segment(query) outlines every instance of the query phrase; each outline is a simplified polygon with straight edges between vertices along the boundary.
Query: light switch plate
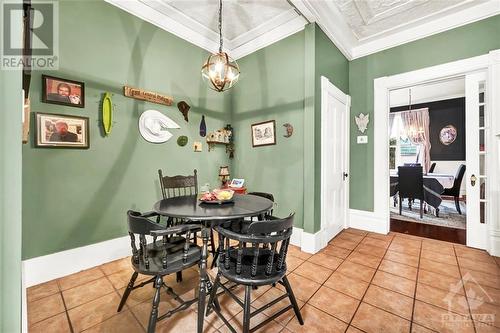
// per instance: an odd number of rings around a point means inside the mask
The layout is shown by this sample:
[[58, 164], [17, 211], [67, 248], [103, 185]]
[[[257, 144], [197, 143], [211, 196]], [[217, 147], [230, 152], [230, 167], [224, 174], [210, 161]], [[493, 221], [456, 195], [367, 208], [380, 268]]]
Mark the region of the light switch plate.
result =
[[368, 136], [357, 136], [357, 143], [360, 144], [367, 144], [368, 142]]

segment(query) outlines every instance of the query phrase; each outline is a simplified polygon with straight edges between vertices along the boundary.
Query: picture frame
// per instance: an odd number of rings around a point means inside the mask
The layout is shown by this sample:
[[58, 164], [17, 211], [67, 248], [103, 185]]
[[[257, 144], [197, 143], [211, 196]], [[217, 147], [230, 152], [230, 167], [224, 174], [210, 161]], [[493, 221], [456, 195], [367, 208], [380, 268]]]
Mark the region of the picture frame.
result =
[[229, 187], [236, 188], [242, 188], [244, 184], [245, 180], [243, 179], [239, 179], [236, 178], [232, 179], [229, 185]]
[[252, 145], [254, 147], [266, 146], [271, 145], [276, 145], [276, 125], [275, 120], [266, 121], [257, 123], [251, 125]]
[[88, 149], [90, 146], [89, 118], [71, 115], [67, 115], [46, 113], [35, 113], [35, 147], [40, 148], [61, 148], [84, 149]]
[[42, 75], [42, 102], [47, 103], [74, 107], [85, 108], [85, 86], [84, 82], [77, 81], [45, 75]]

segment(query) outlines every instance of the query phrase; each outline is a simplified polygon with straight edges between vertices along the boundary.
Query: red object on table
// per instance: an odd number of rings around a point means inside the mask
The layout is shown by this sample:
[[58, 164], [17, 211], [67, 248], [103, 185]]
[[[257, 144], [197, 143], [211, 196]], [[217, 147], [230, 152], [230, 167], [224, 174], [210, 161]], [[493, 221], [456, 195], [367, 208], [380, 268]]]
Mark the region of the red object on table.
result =
[[245, 187], [238, 188], [232, 187], [223, 187], [220, 189], [228, 189], [233, 191], [237, 194], [246, 194], [247, 190]]

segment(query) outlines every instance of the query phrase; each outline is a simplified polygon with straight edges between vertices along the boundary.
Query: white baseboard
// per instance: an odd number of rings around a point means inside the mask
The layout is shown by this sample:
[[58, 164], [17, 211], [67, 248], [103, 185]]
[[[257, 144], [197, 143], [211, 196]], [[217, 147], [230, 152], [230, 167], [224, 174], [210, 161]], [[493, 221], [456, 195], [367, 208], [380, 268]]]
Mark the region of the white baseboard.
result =
[[500, 231], [495, 231], [495, 230], [490, 233], [490, 242], [491, 246], [490, 249], [489, 254], [493, 256], [500, 257]]
[[130, 241], [130, 237], [126, 236], [94, 244], [26, 260], [22, 261], [23, 271], [23, 279], [26, 288], [45, 282], [68, 275], [90, 268], [100, 265], [104, 263], [125, 257], [131, 254]]
[[386, 220], [377, 215], [373, 212], [351, 209], [350, 208], [349, 215], [349, 227], [363, 230], [382, 234], [386, 234], [389, 232]]
[[298, 247], [301, 247], [301, 243], [302, 237], [303, 229], [295, 227], [293, 227], [293, 231], [290, 239], [290, 243]]
[[321, 231], [314, 234], [305, 232], [301, 228], [293, 227], [293, 232], [290, 241], [291, 244], [296, 246], [300, 248], [304, 252], [310, 253], [314, 254], [321, 250]]
[[318, 252], [322, 248], [321, 239], [322, 233], [323, 232], [319, 231], [315, 233], [315, 234], [303, 232], [302, 234], [302, 238], [301, 249], [303, 252], [314, 254]]

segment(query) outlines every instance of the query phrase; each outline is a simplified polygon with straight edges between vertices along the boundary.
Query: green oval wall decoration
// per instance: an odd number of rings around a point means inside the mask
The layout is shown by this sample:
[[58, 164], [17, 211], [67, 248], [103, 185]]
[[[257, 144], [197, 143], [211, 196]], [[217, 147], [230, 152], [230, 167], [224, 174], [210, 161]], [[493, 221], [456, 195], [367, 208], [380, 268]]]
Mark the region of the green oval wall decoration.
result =
[[188, 142], [188, 137], [186, 136], [179, 136], [177, 140], [177, 144], [182, 147], [186, 145]]
[[107, 136], [111, 132], [113, 119], [112, 115], [113, 109], [113, 107], [110, 93], [106, 92], [104, 95], [102, 103], [102, 122], [104, 130], [105, 135]]

